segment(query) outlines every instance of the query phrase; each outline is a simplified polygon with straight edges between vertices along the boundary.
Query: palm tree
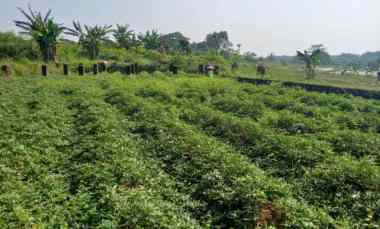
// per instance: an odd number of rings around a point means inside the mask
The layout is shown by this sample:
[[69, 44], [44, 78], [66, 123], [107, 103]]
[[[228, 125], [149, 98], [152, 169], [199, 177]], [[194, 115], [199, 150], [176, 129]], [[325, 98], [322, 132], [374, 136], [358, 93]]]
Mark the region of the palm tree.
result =
[[139, 35], [139, 39], [144, 45], [146, 49], [152, 49], [157, 50], [160, 48], [161, 44], [161, 37], [158, 32], [159, 31], [154, 30], [150, 31], [149, 30], [144, 34], [146, 35]]
[[100, 44], [104, 42], [108, 42], [109, 40], [107, 36], [112, 30], [111, 31], [112, 26], [105, 25], [103, 26], [99, 26], [97, 25], [93, 27], [86, 25], [85, 24], [83, 29], [82, 25], [78, 22], [73, 22], [74, 29], [68, 29], [68, 32], [65, 33], [79, 38], [79, 44], [83, 47], [81, 48], [85, 49], [91, 59], [95, 59], [98, 58], [100, 51], [100, 47], [99, 49]]
[[135, 33], [133, 30], [129, 30], [129, 25], [121, 25], [117, 24], [115, 30], [113, 30], [113, 36], [120, 47], [124, 48], [128, 50], [130, 48], [134, 46], [138, 43]]
[[56, 58], [56, 48], [58, 41], [59, 36], [67, 29], [60, 24], [56, 23], [51, 16], [52, 11], [50, 9], [45, 16], [42, 16], [41, 12], [34, 12], [29, 4], [29, 7], [28, 5], [29, 13], [20, 8], [18, 8], [22, 14], [26, 17], [27, 21], [14, 21], [16, 26], [22, 29], [21, 33], [32, 37], [37, 43], [41, 52], [44, 61], [47, 62]]
[[320, 61], [320, 57], [321, 49], [316, 49], [309, 51], [305, 50], [303, 53], [299, 51], [297, 51], [297, 57], [303, 61], [304, 61], [306, 69], [306, 75], [311, 78], [314, 78], [315, 76], [315, 69], [317, 65], [318, 65]]

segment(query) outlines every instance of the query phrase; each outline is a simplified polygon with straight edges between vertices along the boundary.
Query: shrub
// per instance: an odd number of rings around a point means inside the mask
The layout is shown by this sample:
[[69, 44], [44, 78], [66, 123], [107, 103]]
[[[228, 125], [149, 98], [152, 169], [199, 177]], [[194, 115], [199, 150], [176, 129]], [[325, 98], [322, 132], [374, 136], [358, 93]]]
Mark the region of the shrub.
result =
[[13, 33], [9, 32], [5, 33], [0, 32], [0, 59], [17, 59], [17, 60], [26, 58], [33, 59], [38, 59], [40, 55], [39, 54], [38, 48], [35, 43], [31, 40], [28, 40], [21, 37], [17, 36]]

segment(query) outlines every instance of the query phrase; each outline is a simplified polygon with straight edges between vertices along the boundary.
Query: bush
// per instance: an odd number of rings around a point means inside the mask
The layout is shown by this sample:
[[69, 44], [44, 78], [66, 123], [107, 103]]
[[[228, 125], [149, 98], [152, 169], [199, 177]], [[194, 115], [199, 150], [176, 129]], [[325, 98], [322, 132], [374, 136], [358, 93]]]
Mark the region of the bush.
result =
[[21, 37], [17, 36], [13, 33], [9, 32], [8, 33], [0, 32], [0, 59], [11, 59], [18, 60], [26, 58], [33, 59], [38, 59], [40, 55], [39, 52], [38, 48], [35, 43], [31, 40], [28, 40]]

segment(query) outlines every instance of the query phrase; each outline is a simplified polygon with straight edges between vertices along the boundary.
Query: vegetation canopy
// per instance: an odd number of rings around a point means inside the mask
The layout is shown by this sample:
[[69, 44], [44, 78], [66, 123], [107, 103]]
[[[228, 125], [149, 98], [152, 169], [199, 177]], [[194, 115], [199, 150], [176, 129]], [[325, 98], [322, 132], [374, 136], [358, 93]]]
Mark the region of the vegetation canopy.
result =
[[29, 13], [20, 8], [18, 8], [20, 12], [24, 15], [27, 20], [25, 21], [15, 21], [16, 26], [22, 29], [21, 33], [29, 36], [33, 38], [37, 43], [43, 56], [43, 60], [46, 62], [53, 60], [55, 60], [57, 47], [57, 41], [59, 37], [66, 29], [65, 27], [60, 24], [56, 23], [51, 16], [52, 11], [50, 9], [44, 17], [41, 12], [34, 12], [29, 4]]
[[109, 41], [108, 35], [112, 30], [111, 31], [112, 26], [108, 26], [108, 25], [101, 26], [97, 25], [92, 27], [87, 25], [82, 26], [79, 22], [75, 22], [74, 20], [73, 25], [74, 29], [68, 29], [67, 33], [66, 34], [74, 36], [78, 38], [79, 39], [79, 43], [81, 46], [87, 53], [92, 60], [97, 59], [99, 56], [101, 43]]

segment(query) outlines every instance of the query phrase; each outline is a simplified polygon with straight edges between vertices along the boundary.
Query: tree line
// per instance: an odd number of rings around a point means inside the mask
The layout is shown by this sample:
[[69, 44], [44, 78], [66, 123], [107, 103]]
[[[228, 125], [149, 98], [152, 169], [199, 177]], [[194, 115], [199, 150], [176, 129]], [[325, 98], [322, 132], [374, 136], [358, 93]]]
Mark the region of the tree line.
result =
[[[239, 52], [242, 45], [238, 45], [238, 49], [233, 49], [233, 45], [229, 38], [227, 31], [214, 32], [207, 35], [204, 41], [200, 42], [190, 42], [190, 39], [179, 32], [175, 32], [167, 34], [161, 34], [156, 30], [149, 30], [144, 33], [137, 34], [129, 25], [116, 25], [115, 27], [110, 25], [97, 25], [93, 26], [87, 25], [83, 25], [78, 21], [73, 21], [72, 27], [67, 27], [59, 23], [53, 18], [51, 9], [45, 15], [40, 12], [34, 11], [30, 5], [27, 10], [18, 8], [25, 18], [25, 20], [18, 20], [14, 21], [16, 26], [21, 29], [21, 33], [30, 37], [36, 42], [42, 57], [45, 62], [54, 61], [57, 57], [57, 45], [60, 39], [63, 35], [75, 37], [78, 41], [78, 44], [90, 59], [98, 59], [100, 52], [100, 45], [113, 43], [119, 47], [127, 50], [141, 46], [147, 49], [154, 50], [164, 53], [180, 53], [184, 54], [195, 53], [199, 53], [212, 51], [231, 56]], [[247, 58], [252, 57], [252, 53], [247, 53]]]
[[[322, 45], [322, 49], [320, 53], [319, 64], [324, 65], [336, 66], [340, 66], [344, 67], [353, 71], [357, 71], [361, 69], [369, 71], [377, 71], [380, 67], [380, 51], [376, 52], [367, 52], [363, 54], [358, 54], [344, 53], [337, 55], [330, 55]], [[296, 56], [283, 56], [273, 55], [272, 60], [277, 63], [290, 64], [303, 64], [303, 60]], [[310, 55], [310, 52], [313, 48], [308, 49]]]
[[[44, 15], [40, 12], [34, 11], [29, 4], [27, 10], [18, 8], [26, 20], [18, 20], [14, 21], [16, 26], [21, 29], [21, 34], [27, 35], [37, 44], [40, 54], [45, 62], [53, 61], [57, 61], [57, 46], [63, 35], [70, 36], [77, 39], [77, 43], [85, 55], [92, 60], [99, 59], [101, 47], [105, 45], [109, 45], [126, 50], [137, 49], [140, 47], [150, 50], [154, 50], [161, 53], [178, 54], [200, 54], [208, 52], [213, 52], [220, 54], [234, 62], [238, 60], [243, 60], [249, 62], [255, 62], [258, 60], [257, 55], [253, 52], [248, 52], [241, 54], [241, 44], [234, 46], [230, 39], [227, 31], [220, 31], [207, 34], [206, 38], [201, 42], [191, 42], [189, 38], [185, 36], [180, 32], [175, 32], [167, 34], [161, 34], [156, 30], [149, 30], [144, 33], [137, 34], [128, 24], [112, 26], [110, 25], [96, 25], [94, 26], [82, 24], [78, 21], [73, 21], [72, 26], [68, 27], [55, 21], [50, 10]], [[277, 62], [291, 64], [305, 64], [306, 75], [312, 79], [315, 75], [315, 69], [317, 65], [332, 65], [337, 64], [351, 67], [353, 70], [361, 68], [366, 68], [372, 71], [375, 71], [380, 68], [380, 53], [369, 53], [364, 61], [363, 60], [366, 55], [360, 56], [345, 54], [338, 56], [331, 56], [323, 45], [313, 45], [309, 49], [302, 51], [297, 51], [296, 56], [276, 56], [272, 54], [264, 60], [271, 62]], [[11, 47], [0, 44], [0, 58], [5, 57], [13, 57], [21, 54], [30, 59], [35, 59], [39, 57], [33, 52], [28, 52], [34, 44], [30, 41], [26, 41], [12, 34], [6, 34], [0, 33], [0, 41], [4, 41], [15, 44]]]

